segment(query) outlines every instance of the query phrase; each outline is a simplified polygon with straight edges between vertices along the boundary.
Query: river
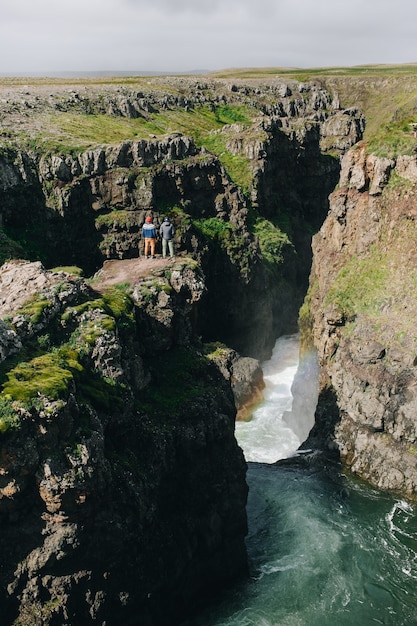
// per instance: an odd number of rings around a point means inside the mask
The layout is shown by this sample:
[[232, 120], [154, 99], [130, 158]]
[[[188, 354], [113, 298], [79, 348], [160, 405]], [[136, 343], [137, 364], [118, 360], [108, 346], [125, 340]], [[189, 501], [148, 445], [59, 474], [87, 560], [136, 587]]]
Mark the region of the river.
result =
[[186, 626], [365, 626], [379, 624], [390, 626], [417, 626], [417, 516], [415, 507], [343, 474], [313, 450], [300, 455], [295, 452], [311, 426], [317, 397], [317, 367], [313, 358], [301, 364], [295, 379], [298, 364], [298, 336], [289, 336], [278, 339], [271, 360], [263, 364], [266, 385], [264, 399], [249, 423], [237, 423], [236, 436], [248, 462], [248, 530], [247, 545], [250, 567], [250, 578], [230, 589], [209, 608], [188, 622]]

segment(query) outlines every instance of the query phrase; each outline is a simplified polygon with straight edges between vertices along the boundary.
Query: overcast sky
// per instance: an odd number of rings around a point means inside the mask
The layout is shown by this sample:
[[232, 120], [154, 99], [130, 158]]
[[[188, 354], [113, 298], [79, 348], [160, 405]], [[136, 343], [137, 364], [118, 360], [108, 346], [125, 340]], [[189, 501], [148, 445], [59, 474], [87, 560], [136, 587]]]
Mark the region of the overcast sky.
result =
[[302, 67], [417, 62], [417, 0], [66, 0], [0, 0], [0, 74], [71, 71], [169, 71], [212, 70], [235, 67]]

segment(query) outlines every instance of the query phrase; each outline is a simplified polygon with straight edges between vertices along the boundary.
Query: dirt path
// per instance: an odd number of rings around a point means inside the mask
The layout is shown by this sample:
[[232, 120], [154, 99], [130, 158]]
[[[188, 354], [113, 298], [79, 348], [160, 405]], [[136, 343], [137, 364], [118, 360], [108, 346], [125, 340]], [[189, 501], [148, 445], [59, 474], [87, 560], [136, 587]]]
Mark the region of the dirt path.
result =
[[159, 255], [155, 259], [142, 257], [132, 259], [118, 260], [111, 260], [105, 261], [102, 268], [94, 276], [94, 289], [100, 291], [117, 284], [124, 283], [133, 283], [149, 275], [153, 270], [157, 270], [173, 264], [172, 259], [164, 259]]

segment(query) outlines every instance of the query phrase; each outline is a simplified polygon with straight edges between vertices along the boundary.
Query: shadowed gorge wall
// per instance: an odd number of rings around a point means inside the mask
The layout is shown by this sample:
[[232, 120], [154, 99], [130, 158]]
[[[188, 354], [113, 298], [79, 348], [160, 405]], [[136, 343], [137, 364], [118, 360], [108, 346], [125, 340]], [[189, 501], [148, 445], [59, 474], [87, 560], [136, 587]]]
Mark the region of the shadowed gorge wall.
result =
[[330, 196], [330, 212], [319, 232], [313, 239], [314, 258], [308, 297], [303, 308], [304, 324], [311, 329], [320, 356], [322, 393], [319, 402], [319, 416], [336, 412], [337, 418], [327, 422], [319, 418], [314, 434], [327, 447], [339, 452], [345, 464], [354, 472], [381, 488], [404, 494], [415, 500], [417, 483], [415, 456], [416, 426], [415, 416], [416, 350], [415, 321], [416, 239], [416, 156], [402, 155], [392, 159], [368, 154], [364, 146], [348, 152], [343, 158], [339, 188]]
[[[134, 624], [173, 626], [230, 582], [246, 574], [246, 463], [233, 435], [240, 387], [243, 404], [260, 393], [259, 359], [268, 357], [278, 334], [295, 329], [298, 310], [305, 292], [311, 263], [311, 237], [328, 211], [327, 197], [339, 178], [339, 156], [360, 139], [364, 124], [360, 111], [341, 109], [337, 100], [315, 83], [172, 80], [151, 89], [96, 86], [90, 88], [12, 89], [1, 105], [3, 130], [0, 159], [1, 265], [0, 272], [0, 426], [1, 464], [0, 499], [1, 537], [0, 610], [9, 625]], [[141, 248], [141, 225], [150, 213], [158, 227], [166, 214], [176, 226], [176, 260], [111, 287], [103, 286], [100, 269], [105, 261], [136, 259]], [[71, 264], [82, 268], [87, 279]]]

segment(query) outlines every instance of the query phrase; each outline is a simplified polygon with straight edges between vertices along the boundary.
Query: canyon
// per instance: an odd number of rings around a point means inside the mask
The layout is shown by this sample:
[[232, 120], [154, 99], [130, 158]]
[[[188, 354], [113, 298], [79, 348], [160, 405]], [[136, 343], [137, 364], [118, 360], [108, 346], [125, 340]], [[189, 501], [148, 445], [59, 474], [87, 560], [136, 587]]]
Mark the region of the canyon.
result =
[[[269, 357], [277, 336], [300, 329], [303, 350], [317, 349], [321, 371], [316, 422], [307, 443], [339, 457], [348, 468], [382, 488], [415, 496], [415, 340], [412, 326], [415, 310], [415, 153], [383, 158], [369, 153], [363, 141], [366, 118], [358, 106], [345, 106], [334, 84], [316, 80], [171, 77], [105, 84], [99, 82], [8, 84], [0, 89], [0, 250], [1, 462], [0, 500], [1, 538], [0, 609], [8, 625], [124, 624], [158, 626], [178, 624], [228, 583], [246, 575], [246, 463], [233, 435], [236, 416], [247, 417], [262, 393], [261, 361]], [[147, 260], [142, 255], [141, 226], [149, 214], [158, 227], [166, 214], [176, 226], [176, 260]]]

